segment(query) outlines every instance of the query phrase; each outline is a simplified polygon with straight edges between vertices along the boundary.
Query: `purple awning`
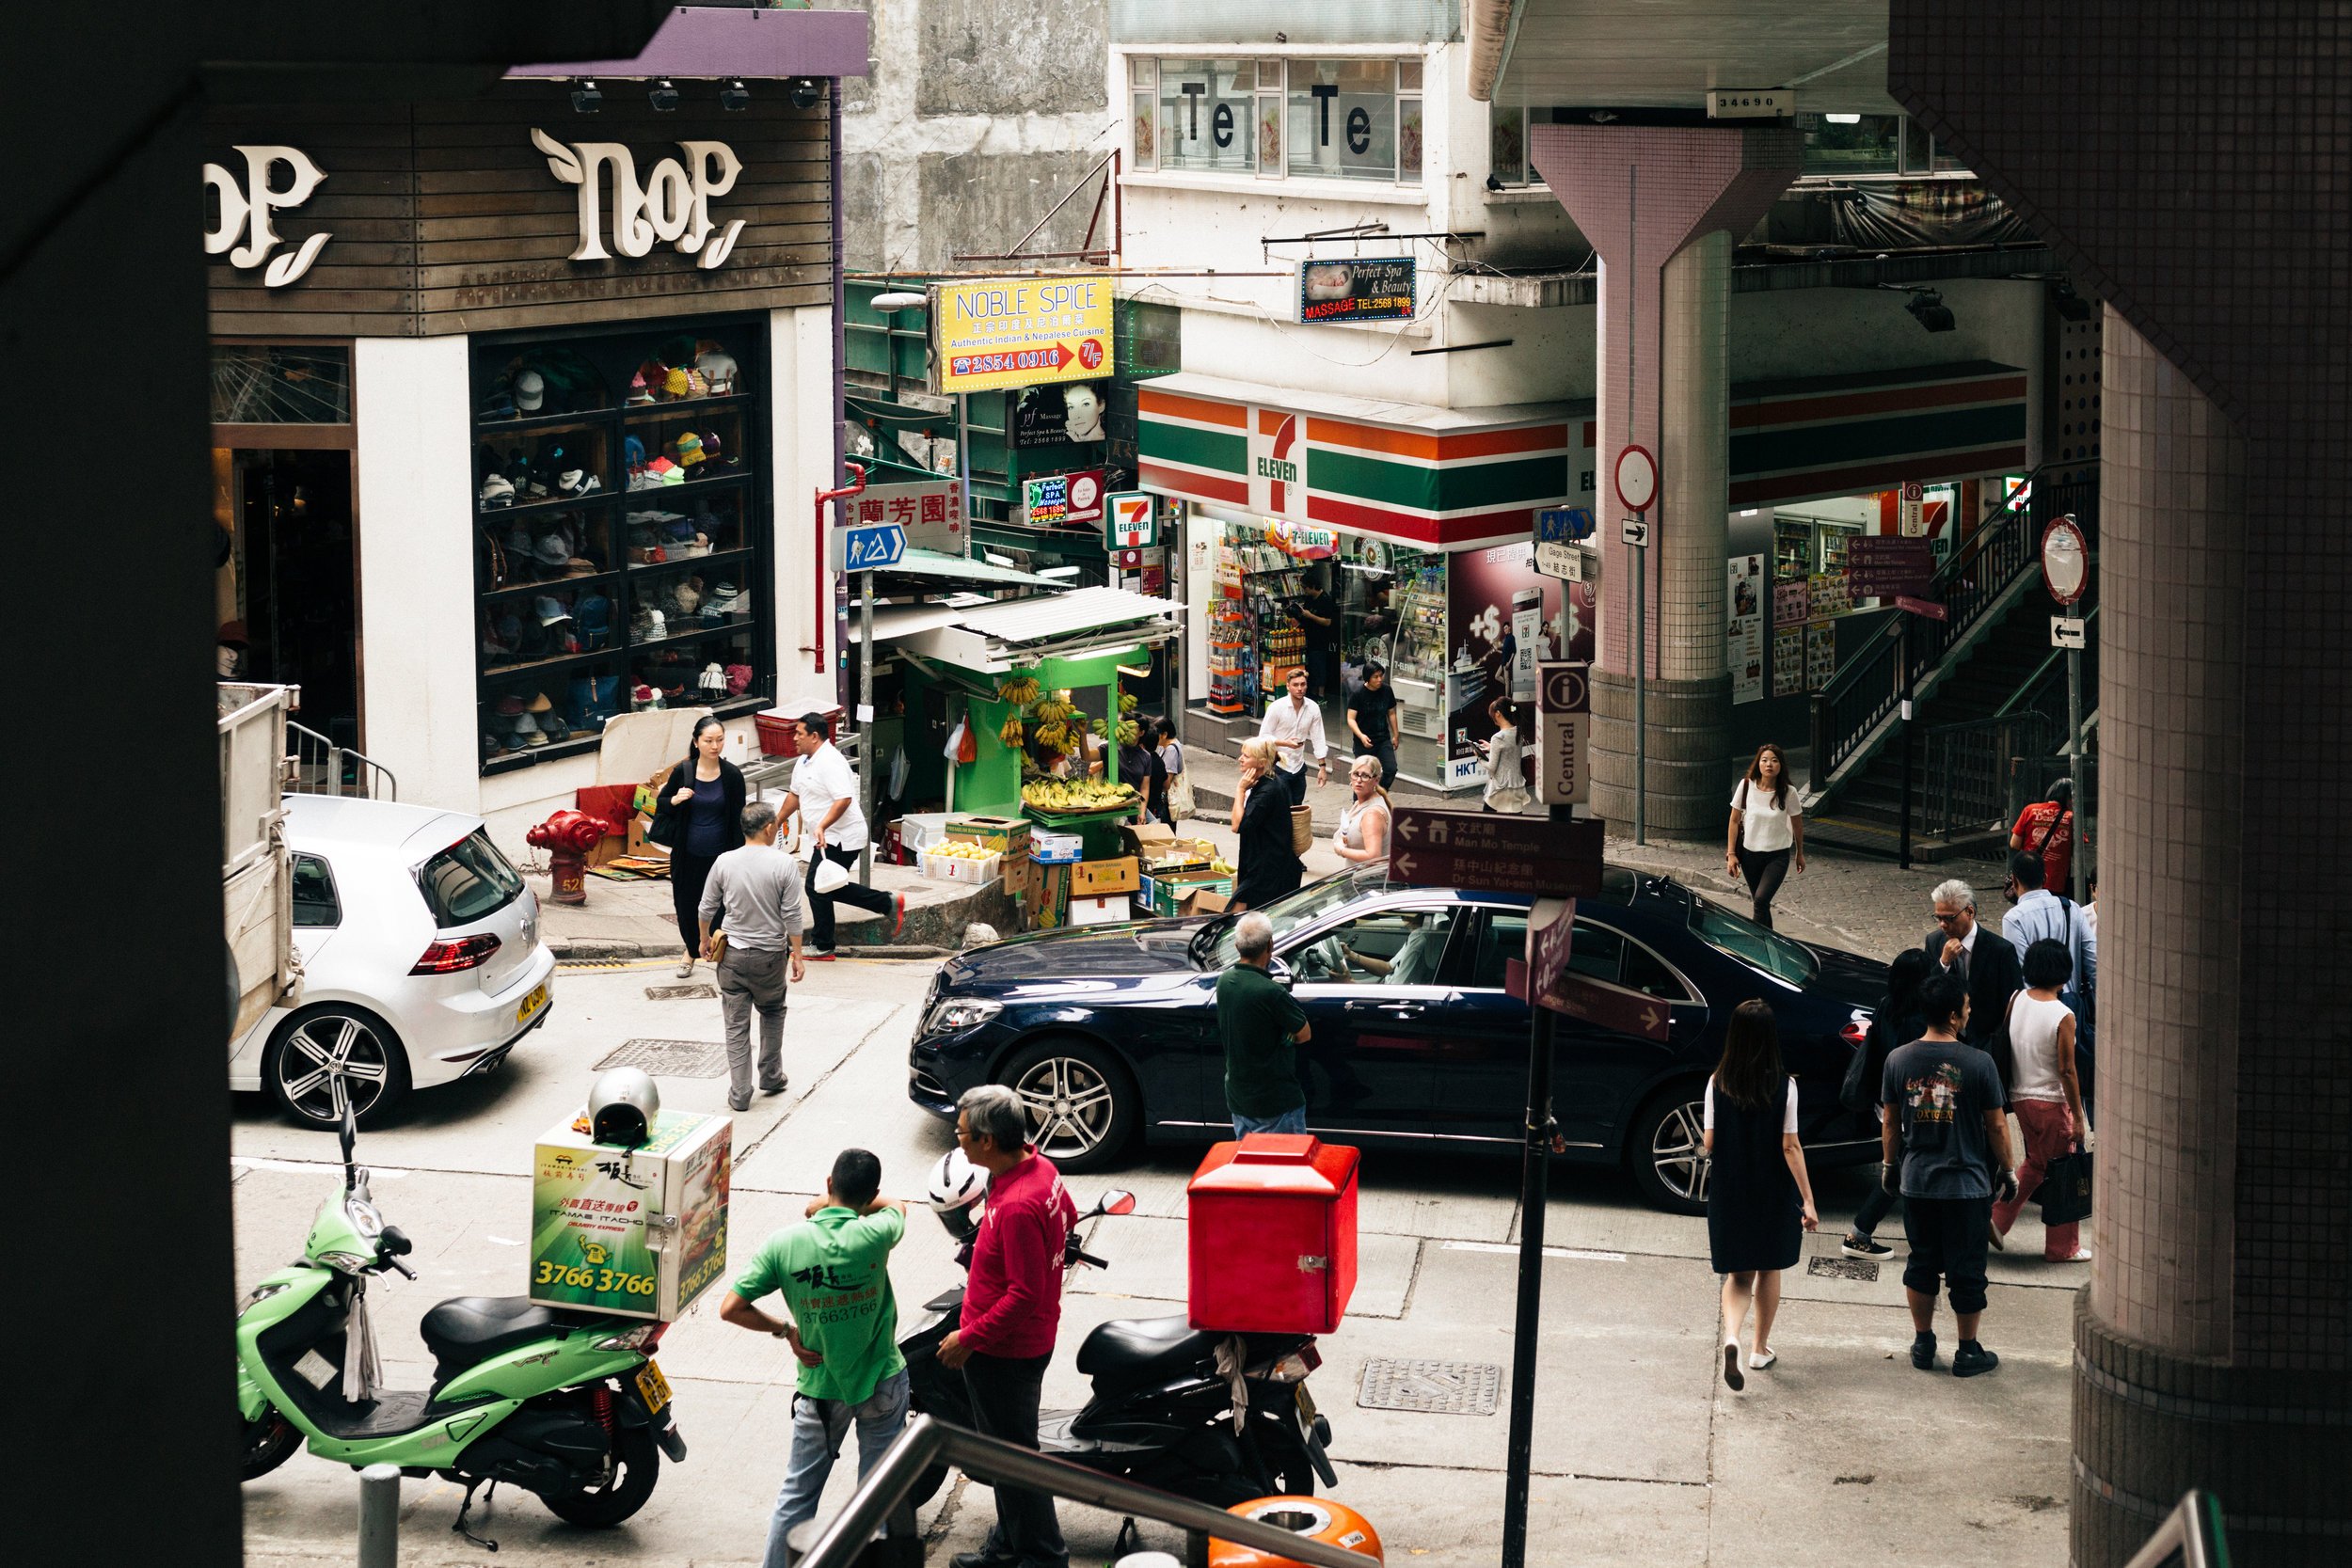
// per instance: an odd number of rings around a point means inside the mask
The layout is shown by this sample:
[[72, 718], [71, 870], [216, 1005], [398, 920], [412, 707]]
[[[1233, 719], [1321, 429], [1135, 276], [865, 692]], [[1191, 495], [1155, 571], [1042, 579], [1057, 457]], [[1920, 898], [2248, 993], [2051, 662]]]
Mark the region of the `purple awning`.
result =
[[682, 7], [674, 9], [635, 59], [516, 65], [505, 73], [509, 78], [766, 78], [865, 76], [868, 67], [869, 17], [863, 11]]

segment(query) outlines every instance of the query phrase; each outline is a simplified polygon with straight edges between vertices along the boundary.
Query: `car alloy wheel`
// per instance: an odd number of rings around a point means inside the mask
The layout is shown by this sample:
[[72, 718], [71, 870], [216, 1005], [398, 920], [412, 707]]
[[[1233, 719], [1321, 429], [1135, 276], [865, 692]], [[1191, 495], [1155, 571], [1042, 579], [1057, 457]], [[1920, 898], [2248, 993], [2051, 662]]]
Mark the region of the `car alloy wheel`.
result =
[[1078, 1057], [1057, 1053], [1046, 1056], [1030, 1065], [1012, 1085], [1026, 1108], [1038, 1150], [1057, 1164], [1086, 1157], [1100, 1149], [1112, 1131], [1117, 1108], [1112, 1085], [1096, 1065]]
[[1670, 1196], [1703, 1212], [1706, 1203], [1711, 1162], [1704, 1145], [1704, 1104], [1694, 1100], [1671, 1103], [1658, 1121], [1649, 1142], [1649, 1159], [1659, 1185]]
[[361, 1121], [397, 1096], [405, 1064], [381, 1025], [366, 1015], [331, 1006], [292, 1022], [272, 1054], [271, 1084], [280, 1103], [307, 1123], [318, 1126], [337, 1126], [346, 1102]]

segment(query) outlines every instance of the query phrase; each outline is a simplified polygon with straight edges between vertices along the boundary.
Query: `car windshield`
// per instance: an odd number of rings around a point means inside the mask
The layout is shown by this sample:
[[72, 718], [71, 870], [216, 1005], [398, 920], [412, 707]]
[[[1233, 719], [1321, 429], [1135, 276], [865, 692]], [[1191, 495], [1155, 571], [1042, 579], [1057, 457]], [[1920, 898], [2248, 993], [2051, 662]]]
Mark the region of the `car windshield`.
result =
[[[1277, 943], [1289, 932], [1362, 896], [1367, 887], [1359, 876], [1340, 874], [1311, 884], [1268, 904], [1261, 911], [1268, 917]], [[1232, 934], [1238, 920], [1227, 920], [1214, 929], [1216, 933], [1207, 952], [1204, 967], [1218, 972], [1228, 967], [1236, 959]]]
[[478, 831], [427, 861], [417, 874], [418, 884], [438, 927], [445, 929], [483, 920], [511, 903], [523, 891], [523, 880], [482, 830]]
[[1818, 975], [1818, 963], [1806, 947], [1692, 894], [1689, 927], [1703, 942], [1728, 956], [1794, 986], [1807, 985]]

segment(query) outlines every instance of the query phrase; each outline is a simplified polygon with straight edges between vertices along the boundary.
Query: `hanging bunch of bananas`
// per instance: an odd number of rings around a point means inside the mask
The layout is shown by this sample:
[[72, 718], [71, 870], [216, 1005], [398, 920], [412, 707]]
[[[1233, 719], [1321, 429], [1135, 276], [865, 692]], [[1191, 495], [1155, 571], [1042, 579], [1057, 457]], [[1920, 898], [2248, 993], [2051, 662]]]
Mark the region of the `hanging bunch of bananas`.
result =
[[1138, 700], [1134, 694], [1123, 691], [1119, 696], [1119, 711], [1122, 716], [1135, 712], [1138, 705]]
[[1060, 722], [1070, 718], [1076, 710], [1072, 704], [1048, 696], [1041, 696], [1033, 699], [1029, 711], [1032, 718], [1042, 722]]
[[[1116, 743], [1121, 747], [1135, 744], [1139, 735], [1139, 724], [1135, 721], [1121, 719], [1116, 726]], [[1091, 727], [1093, 734], [1106, 740], [1111, 739], [1113, 733], [1108, 721], [1096, 721]]]
[[1041, 684], [1034, 670], [1014, 671], [1009, 679], [999, 685], [998, 697], [1020, 707], [1037, 702], [1041, 693]]
[[1000, 742], [1009, 748], [1019, 750], [1025, 743], [1025, 728], [1023, 715], [1017, 709], [1008, 717], [998, 732]]

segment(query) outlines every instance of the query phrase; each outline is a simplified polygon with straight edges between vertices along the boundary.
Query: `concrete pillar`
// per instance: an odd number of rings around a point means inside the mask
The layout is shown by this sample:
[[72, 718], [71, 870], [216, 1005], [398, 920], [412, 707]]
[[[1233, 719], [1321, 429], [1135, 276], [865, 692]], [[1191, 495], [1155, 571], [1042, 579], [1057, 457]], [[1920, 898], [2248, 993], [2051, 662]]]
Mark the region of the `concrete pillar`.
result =
[[[2297, 754], [2341, 743], [2344, 668], [2319, 659], [2308, 641], [2344, 589], [2343, 562], [2309, 554], [2307, 526], [2249, 502], [2249, 445], [2220, 409], [2113, 310], [2105, 330], [2102, 576], [2100, 942], [2095, 1121], [2099, 1136], [2091, 1286], [2077, 1305], [2072, 1560], [2122, 1564], [2188, 1485], [2217, 1493], [2244, 1560], [2282, 1564], [2341, 1562], [2352, 1544], [2352, 1372], [2346, 1372], [2342, 1214], [2347, 1179], [2341, 1136], [2352, 1102], [2342, 1001], [2330, 990], [2346, 931], [2341, 880], [2352, 779], [2340, 765], [2303, 768]], [[2308, 665], [2278, 664], [2264, 645], [2304, 641]], [[2315, 866], [2331, 891], [2300, 895]]]
[[1593, 807], [1597, 816], [1629, 822], [1635, 813], [1630, 550], [1622, 544], [1613, 479], [1616, 453], [1628, 444], [1643, 445], [1660, 461], [1660, 497], [1648, 514], [1654, 542], [1647, 565], [1647, 823], [1662, 836], [1711, 838], [1721, 832], [1729, 758], [1730, 707], [1724, 652], [1724, 587], [1727, 517], [1727, 327], [1731, 250], [1798, 171], [1801, 144], [1793, 128], [1538, 126], [1531, 133], [1531, 157], [1599, 257], [1597, 496], [1604, 565], [1594, 701]]

